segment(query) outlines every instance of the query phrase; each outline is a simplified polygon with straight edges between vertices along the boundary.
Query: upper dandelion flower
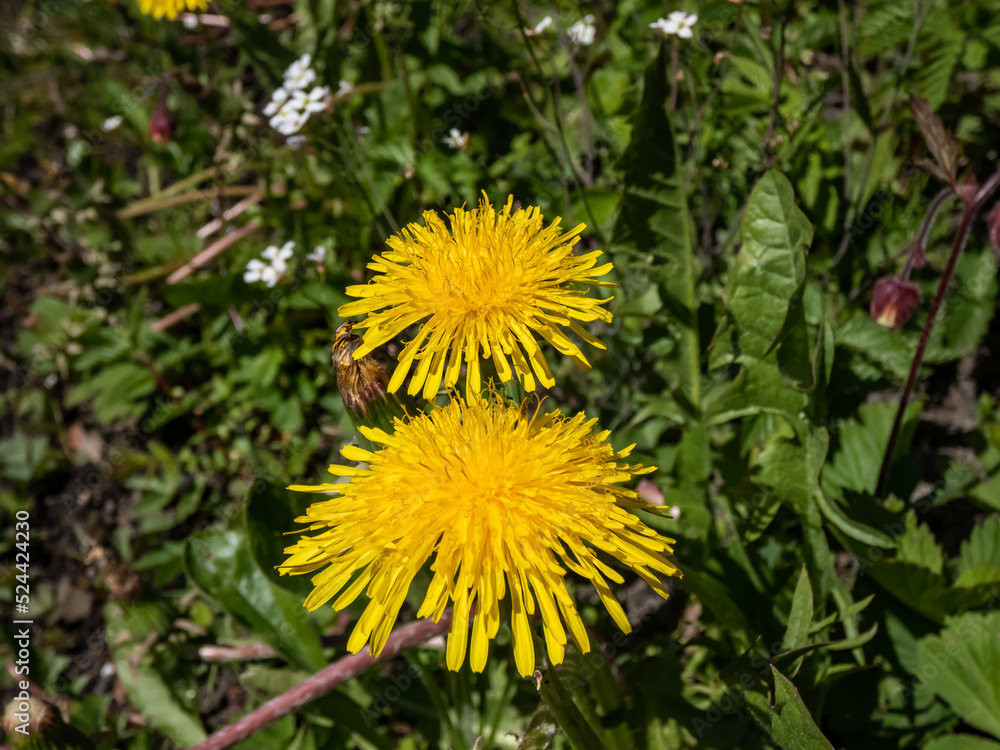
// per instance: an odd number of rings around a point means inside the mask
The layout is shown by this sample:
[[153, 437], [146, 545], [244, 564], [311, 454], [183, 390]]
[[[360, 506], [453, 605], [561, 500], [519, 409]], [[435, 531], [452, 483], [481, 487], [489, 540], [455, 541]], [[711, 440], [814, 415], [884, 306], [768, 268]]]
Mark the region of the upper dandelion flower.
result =
[[181, 11], [207, 10], [207, 0], [138, 0], [139, 8], [142, 14], [151, 15], [156, 19], [164, 18], [175, 19]]
[[665, 599], [669, 594], [657, 575], [678, 575], [678, 569], [666, 558], [673, 540], [660, 536], [626, 509], [637, 508], [664, 513], [617, 484], [655, 469], [625, 462], [632, 446], [616, 453], [606, 441], [609, 432], [591, 433], [596, 421], [553, 413], [523, 417], [520, 406], [476, 398], [467, 403], [460, 399], [408, 422], [396, 419], [394, 434], [361, 427], [363, 434], [382, 448], [374, 453], [350, 445], [341, 451], [347, 459], [368, 463], [368, 468], [332, 465], [329, 472], [351, 478], [348, 483], [290, 487], [298, 491], [336, 493], [332, 498], [313, 504], [299, 522], [312, 524], [281, 567], [281, 573], [303, 574], [316, 572], [306, 606], [312, 611], [335, 597], [332, 607], [343, 610], [364, 591], [370, 600], [347, 645], [355, 653], [368, 641], [374, 656], [382, 650], [413, 579], [431, 557], [432, 579], [417, 616], [439, 619], [451, 600], [455, 609], [447, 645], [447, 666], [456, 671], [464, 662], [469, 643], [469, 619], [473, 612], [470, 663], [475, 672], [484, 670], [489, 644], [501, 625], [499, 604], [509, 592], [514, 654], [518, 671], [527, 677], [535, 668], [535, 654], [528, 616], [540, 612], [549, 659], [561, 664], [568, 634], [583, 653], [589, 650], [588, 634], [564, 581], [568, 569], [589, 580], [621, 630], [630, 632], [629, 621], [607, 582], [624, 583], [621, 575], [604, 561], [611, 558], [632, 569]]
[[480, 357], [491, 357], [501, 382], [517, 377], [529, 392], [535, 390], [535, 377], [547, 388], [555, 383], [535, 336], [540, 336], [586, 371], [591, 367], [578, 346], [563, 333], [565, 327], [596, 348], [606, 348], [576, 321], [611, 321], [612, 315], [602, 306], [609, 300], [589, 298], [578, 286], [615, 286], [595, 279], [611, 272], [612, 264], [596, 265], [601, 250], [575, 255], [572, 249], [585, 225], [563, 232], [557, 219], [546, 226], [538, 207], [514, 211], [512, 197], [499, 212], [483, 201], [477, 210], [456, 209], [449, 217], [450, 227], [435, 212], [424, 213], [425, 227], [413, 222], [387, 241], [390, 251], [375, 257], [369, 268], [378, 272], [370, 284], [347, 287], [347, 294], [361, 299], [340, 307], [339, 316], [368, 315], [356, 328], [368, 330], [354, 357], [360, 358], [417, 323], [424, 322], [417, 335], [402, 350], [388, 389], [397, 392], [413, 365], [418, 363], [407, 392], [432, 399], [443, 382], [447, 388], [457, 384], [463, 357], [467, 364], [466, 393], [471, 395], [481, 391]]

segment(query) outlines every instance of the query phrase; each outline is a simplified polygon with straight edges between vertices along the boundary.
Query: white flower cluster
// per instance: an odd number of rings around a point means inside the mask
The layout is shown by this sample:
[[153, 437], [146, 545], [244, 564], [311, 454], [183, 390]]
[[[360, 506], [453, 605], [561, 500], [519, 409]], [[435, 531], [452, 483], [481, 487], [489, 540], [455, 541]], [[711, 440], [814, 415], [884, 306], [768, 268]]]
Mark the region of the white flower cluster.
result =
[[567, 31], [567, 35], [572, 42], [581, 45], [592, 45], [595, 39], [596, 28], [593, 24], [594, 19], [593, 15], [588, 14], [581, 20], [573, 24]]
[[460, 131], [456, 128], [451, 128], [448, 135], [444, 140], [445, 144], [455, 149], [464, 150], [467, 148], [469, 137], [469, 133]]
[[246, 283], [262, 281], [269, 287], [274, 287], [287, 269], [287, 261], [293, 256], [295, 241], [288, 241], [280, 249], [276, 246], [268, 246], [260, 255], [270, 263], [265, 263], [258, 259], [252, 259], [247, 263], [243, 277]]
[[328, 86], [315, 86], [306, 94], [306, 88], [316, 80], [316, 73], [311, 67], [311, 56], [307, 53], [285, 70], [283, 86], [274, 91], [271, 100], [264, 110], [264, 114], [271, 118], [269, 124], [283, 135], [288, 136], [298, 132], [305, 125], [312, 113], [325, 110], [330, 99], [330, 91]]
[[682, 11], [674, 11], [669, 14], [667, 18], [660, 18], [655, 23], [650, 24], [650, 28], [657, 31], [664, 37], [672, 35], [687, 39], [692, 38], [693, 34], [692, 29], [699, 17], [695, 14], [689, 15]]

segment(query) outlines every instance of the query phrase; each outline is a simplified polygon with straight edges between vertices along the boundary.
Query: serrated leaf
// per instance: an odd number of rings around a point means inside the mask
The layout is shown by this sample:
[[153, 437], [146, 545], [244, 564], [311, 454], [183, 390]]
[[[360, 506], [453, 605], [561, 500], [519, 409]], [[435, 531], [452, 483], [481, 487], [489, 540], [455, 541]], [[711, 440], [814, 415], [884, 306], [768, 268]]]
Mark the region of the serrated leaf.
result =
[[954, 71], [961, 57], [965, 37], [957, 35], [942, 37], [936, 34], [933, 37], [933, 48], [929, 55], [926, 63], [921, 67], [917, 83], [917, 89], [926, 100], [931, 108], [937, 110], [945, 101]]
[[772, 666], [771, 669], [775, 685], [775, 702], [771, 725], [773, 737], [784, 750], [833, 750], [832, 746], [819, 729], [805, 705], [797, 689], [792, 682]]
[[[839, 446], [831, 461], [824, 466], [822, 478], [824, 486], [833, 494], [838, 494], [842, 489], [871, 495], [875, 492], [882, 461], [886, 450], [897, 405], [876, 402], [861, 405], [857, 418], [839, 424]], [[897, 441], [896, 456], [905, 456], [915, 428], [920, 409], [919, 404], [912, 403], [908, 406]]]
[[909, 561], [927, 568], [938, 574], [942, 574], [944, 561], [942, 549], [937, 543], [930, 529], [925, 524], [917, 525], [915, 513], [911, 512], [906, 515], [906, 531], [896, 539], [898, 559]]
[[969, 538], [961, 544], [957, 568], [961, 572], [969, 571], [978, 566], [993, 568], [1000, 568], [1000, 515], [992, 515], [981, 524], [973, 528]]
[[780, 173], [773, 170], [762, 176], [751, 194], [742, 221], [743, 246], [736, 258], [726, 288], [726, 303], [737, 325], [741, 350], [752, 357], [763, 358], [774, 343], [786, 320], [791, 299], [799, 292], [805, 277], [805, 250], [812, 242], [812, 228], [807, 218], [795, 204], [794, 191], [789, 181]]
[[987, 614], [969, 613], [950, 619], [940, 634], [924, 637], [918, 645], [919, 675], [935, 674], [934, 678], [926, 681], [927, 687], [949, 704], [962, 719], [972, 726], [1000, 738], [1000, 630], [1000, 612], [993, 611]]

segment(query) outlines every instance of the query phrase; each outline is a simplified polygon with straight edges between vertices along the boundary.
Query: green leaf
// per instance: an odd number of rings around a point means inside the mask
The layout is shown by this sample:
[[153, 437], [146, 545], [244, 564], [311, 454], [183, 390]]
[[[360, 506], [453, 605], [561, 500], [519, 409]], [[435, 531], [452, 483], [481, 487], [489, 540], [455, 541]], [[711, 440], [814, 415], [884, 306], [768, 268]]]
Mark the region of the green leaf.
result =
[[148, 631], [146, 619], [160, 620], [161, 608], [154, 604], [137, 604], [123, 611], [118, 604], [108, 604], [105, 608], [108, 645], [118, 678], [130, 702], [149, 723], [164, 733], [179, 747], [188, 747], [203, 741], [207, 736], [197, 716], [185, 709], [155, 667], [152, 659], [144, 648], [136, 644], [143, 642]]
[[808, 396], [789, 387], [780, 374], [777, 367], [770, 362], [748, 361], [742, 367], [739, 375], [727, 391], [712, 405], [706, 420], [709, 425], [719, 424], [743, 417], [764, 413], [779, 415], [796, 421], [808, 406]]
[[[832, 494], [838, 494], [844, 489], [871, 495], [875, 492], [882, 461], [886, 451], [897, 404], [872, 403], [862, 405], [858, 412], [858, 418], [839, 423], [839, 448], [824, 468], [822, 477], [824, 486]], [[895, 454], [898, 460], [906, 455], [920, 411], [919, 403], [910, 403], [902, 423]]]
[[997, 584], [991, 584], [963, 587], [949, 584], [943, 576], [925, 567], [909, 561], [896, 559], [872, 559], [867, 550], [844, 538], [844, 543], [855, 555], [865, 573], [870, 575], [882, 588], [903, 603], [935, 622], [943, 622], [945, 617], [973, 607], [980, 606], [997, 594]]
[[642, 99], [634, 116], [631, 139], [620, 160], [625, 188], [613, 234], [613, 244], [630, 246], [652, 256], [655, 265], [653, 271], [662, 287], [662, 299], [679, 331], [679, 388], [697, 413], [700, 408], [700, 350], [697, 315], [698, 299], [695, 286], [696, 264], [693, 252], [693, 230], [687, 208], [686, 195], [672, 123], [666, 108], [668, 97], [666, 44], [662, 44], [657, 57], [645, 69]]
[[915, 563], [927, 568], [938, 574], [942, 573], [944, 564], [943, 551], [936, 541], [933, 534], [926, 525], [917, 525], [915, 513], [911, 511], [906, 517], [906, 531], [896, 539], [897, 547], [897, 558]]
[[821, 488], [815, 495], [815, 499], [825, 519], [838, 529], [852, 538], [862, 543], [879, 547], [893, 547], [895, 543], [892, 537], [865, 524], [851, 519], [836, 501], [829, 499]]
[[772, 718], [772, 733], [775, 739], [784, 750], [833, 750], [832, 746], [819, 729], [805, 705], [797, 689], [792, 682], [778, 671], [775, 667], [771, 666], [775, 687], [775, 703]]
[[1000, 750], [1000, 744], [991, 740], [971, 735], [958, 734], [935, 738], [923, 746], [924, 750]]
[[251, 554], [263, 573], [275, 584], [303, 598], [313, 589], [310, 576], [302, 575], [298, 576], [280, 575], [275, 568], [285, 560], [284, 550], [295, 543], [297, 536], [288, 535], [303, 527], [295, 520], [305, 515], [307, 508], [317, 499], [313, 494], [290, 491], [262, 481], [254, 483], [247, 497], [245, 517], [246, 529]]
[[931, 50], [925, 63], [921, 68], [916, 89], [927, 101], [932, 109], [938, 109], [943, 103], [947, 95], [952, 76], [961, 56], [964, 44], [964, 36], [955, 34], [948, 28], [949, 35], [945, 36], [943, 32], [930, 35], [933, 40]]
[[805, 277], [805, 250], [812, 242], [812, 228], [807, 218], [795, 204], [794, 191], [789, 181], [780, 173], [772, 170], [762, 177], [751, 194], [742, 221], [743, 246], [736, 258], [728, 281], [725, 298], [738, 328], [741, 351], [753, 357], [762, 359], [775, 342], [785, 323], [793, 297], [799, 292]]
[[997, 553], [1000, 549], [1000, 515], [992, 515], [981, 524], [972, 529], [969, 539], [961, 544], [957, 568], [960, 573], [968, 572], [978, 567], [997, 569], [1000, 574], [1000, 558]]
[[782, 650], [787, 651], [801, 647], [807, 644], [813, 610], [813, 594], [806, 568], [803, 564], [794, 592], [791, 609], [782, 645]]
[[276, 650], [286, 655], [294, 665], [312, 672], [326, 665], [318, 635], [309, 619], [301, 598], [272, 583], [255, 562], [243, 533], [231, 530], [193, 536], [188, 541], [185, 559], [189, 575], [200, 588], [246, 624]]
[[970, 613], [948, 620], [947, 626], [938, 634], [922, 638], [918, 646], [919, 674], [925, 678], [927, 687], [948, 703], [965, 722], [1000, 739], [1000, 630], [1000, 612], [994, 611], [988, 614]]

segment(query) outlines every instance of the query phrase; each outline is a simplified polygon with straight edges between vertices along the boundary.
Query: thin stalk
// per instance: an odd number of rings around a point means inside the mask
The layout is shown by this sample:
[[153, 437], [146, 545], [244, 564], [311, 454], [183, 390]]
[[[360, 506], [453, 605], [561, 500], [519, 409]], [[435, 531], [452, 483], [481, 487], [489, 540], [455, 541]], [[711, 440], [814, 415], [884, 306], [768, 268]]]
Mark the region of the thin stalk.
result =
[[328, 693], [338, 685], [362, 673], [379, 661], [393, 658], [405, 649], [416, 646], [433, 637], [444, 634], [450, 628], [452, 612], [448, 610], [442, 616], [440, 621], [422, 620], [407, 624], [389, 636], [382, 653], [377, 659], [371, 656], [367, 646], [360, 652], [343, 658], [326, 667], [279, 696], [269, 701], [238, 721], [213, 734], [189, 750], [223, 750], [243, 740], [314, 700]]
[[883, 460], [876, 489], [877, 497], [883, 494], [890, 470], [894, 451], [906, 407], [915, 385], [916, 379], [941, 305], [954, 272], [955, 267], [967, 240], [973, 221], [983, 204], [1000, 184], [1000, 171], [992, 176], [972, 199], [966, 202], [958, 231], [955, 237], [951, 252], [927, 316], [899, 403]]
[[576, 750], [604, 750], [606, 745], [583, 716], [559, 676], [557, 667], [553, 665], [546, 669], [539, 688], [540, 695], [553, 716]]
[[842, 70], [842, 86], [844, 102], [843, 129], [844, 173], [843, 191], [845, 203], [849, 205], [851, 197], [851, 166], [850, 162], [851, 154], [850, 129], [849, 127], [851, 110], [850, 89], [850, 49], [848, 35], [847, 11], [844, 0], [838, 0], [838, 9], [840, 18]]

